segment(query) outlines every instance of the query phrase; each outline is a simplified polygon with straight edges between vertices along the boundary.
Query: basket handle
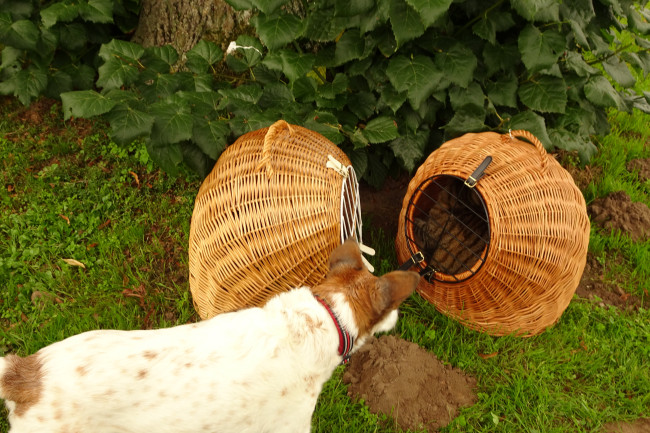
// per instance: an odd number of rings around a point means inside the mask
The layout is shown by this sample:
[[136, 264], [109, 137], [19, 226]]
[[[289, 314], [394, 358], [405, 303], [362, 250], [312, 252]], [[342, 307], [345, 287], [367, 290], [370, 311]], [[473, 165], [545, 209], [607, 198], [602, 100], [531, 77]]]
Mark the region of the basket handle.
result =
[[540, 160], [541, 170], [542, 174], [545, 174], [547, 167], [547, 162], [548, 154], [542, 143], [530, 132], [526, 130], [516, 130], [508, 132], [510, 134], [504, 134], [504, 137], [508, 137], [512, 140], [520, 137], [525, 139], [534, 145], [540, 155]]
[[293, 130], [287, 122], [283, 120], [278, 120], [269, 127], [264, 139], [260, 160], [256, 168], [257, 171], [265, 169], [268, 178], [270, 179], [274, 172], [271, 163], [271, 156], [272, 147], [277, 138], [284, 130], [288, 130], [290, 137], [293, 133]]

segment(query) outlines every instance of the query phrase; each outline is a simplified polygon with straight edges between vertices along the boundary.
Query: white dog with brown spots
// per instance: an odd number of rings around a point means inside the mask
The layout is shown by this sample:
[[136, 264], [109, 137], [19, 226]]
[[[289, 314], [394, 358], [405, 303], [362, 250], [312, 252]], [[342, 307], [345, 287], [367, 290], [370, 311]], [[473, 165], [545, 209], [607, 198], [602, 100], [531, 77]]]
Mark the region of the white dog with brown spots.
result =
[[251, 308], [220, 315], [201, 322], [164, 329], [141, 331], [90, 331], [53, 344], [26, 358], [10, 355], [0, 359], [0, 397], [6, 400], [12, 433], [123, 433], [310, 432], [312, 414], [322, 387], [337, 367], [372, 334], [393, 329], [398, 317], [397, 308], [414, 290], [419, 277], [415, 272], [395, 271], [377, 279], [364, 268], [357, 242], [349, 240], [332, 252], [329, 272], [323, 283], [313, 288], [302, 287], [275, 296], [262, 308]]

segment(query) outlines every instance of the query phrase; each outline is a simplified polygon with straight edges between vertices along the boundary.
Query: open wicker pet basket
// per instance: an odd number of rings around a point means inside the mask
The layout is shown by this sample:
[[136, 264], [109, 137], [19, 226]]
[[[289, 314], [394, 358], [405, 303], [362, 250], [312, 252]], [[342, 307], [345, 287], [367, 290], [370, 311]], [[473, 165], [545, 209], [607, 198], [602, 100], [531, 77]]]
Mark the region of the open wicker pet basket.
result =
[[584, 198], [571, 177], [528, 131], [513, 131], [505, 135], [489, 132], [465, 135], [447, 142], [431, 154], [418, 170], [409, 184], [400, 215], [397, 239], [397, 255], [404, 268], [412, 267], [423, 275], [418, 286], [418, 292], [441, 312], [460, 321], [468, 327], [495, 335], [513, 334], [527, 336], [538, 334], [557, 321], [568, 305], [577, 287], [585, 265], [590, 228]]
[[361, 222], [357, 180], [348, 158], [339, 148], [320, 134], [281, 120], [269, 127], [245, 134], [225, 150], [199, 189], [192, 217], [189, 242], [190, 287], [197, 312], [204, 319], [220, 313], [263, 304], [274, 294], [299, 286], [318, 284], [326, 275], [330, 253], [344, 240], [354, 234], [361, 242]]

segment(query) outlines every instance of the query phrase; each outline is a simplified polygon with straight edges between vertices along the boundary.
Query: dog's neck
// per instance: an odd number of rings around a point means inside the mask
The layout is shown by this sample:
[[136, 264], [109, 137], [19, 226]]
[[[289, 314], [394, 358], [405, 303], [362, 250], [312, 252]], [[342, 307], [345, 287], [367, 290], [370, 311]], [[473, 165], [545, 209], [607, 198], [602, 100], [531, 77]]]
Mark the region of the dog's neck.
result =
[[318, 295], [314, 295], [317, 301], [325, 308], [332, 319], [339, 336], [339, 343], [338, 352], [339, 356], [342, 356], [342, 364], [345, 364], [349, 362], [350, 355], [354, 342], [354, 338], [341, 324], [340, 320], [327, 302]]

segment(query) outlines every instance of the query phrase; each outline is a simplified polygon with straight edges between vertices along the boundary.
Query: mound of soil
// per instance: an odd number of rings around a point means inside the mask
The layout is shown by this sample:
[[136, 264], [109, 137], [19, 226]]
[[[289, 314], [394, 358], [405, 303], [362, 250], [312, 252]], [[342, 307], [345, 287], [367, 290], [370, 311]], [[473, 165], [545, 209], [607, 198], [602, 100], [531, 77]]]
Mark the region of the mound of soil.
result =
[[650, 238], [650, 208], [643, 203], [637, 202], [632, 202], [630, 197], [623, 191], [619, 191], [610, 194], [606, 197], [597, 199], [588, 207], [588, 211], [591, 216], [593, 222], [609, 230], [618, 230], [629, 235], [632, 240], [637, 241], [644, 241]]
[[638, 177], [641, 182], [646, 182], [650, 177], [650, 159], [635, 159], [628, 162], [626, 167], [628, 171], [633, 172], [638, 172]]
[[601, 431], [603, 433], [650, 433], [650, 419], [640, 419], [634, 422], [628, 423], [617, 422], [605, 425]]
[[458, 415], [459, 408], [472, 405], [478, 400], [474, 391], [476, 380], [459, 370], [443, 364], [433, 355], [414, 343], [392, 336], [383, 336], [378, 339], [371, 339], [353, 356], [342, 380], [349, 385], [347, 394], [356, 399], [363, 399], [372, 413], [382, 413], [392, 416], [402, 429], [423, 429], [434, 431], [446, 425]]

